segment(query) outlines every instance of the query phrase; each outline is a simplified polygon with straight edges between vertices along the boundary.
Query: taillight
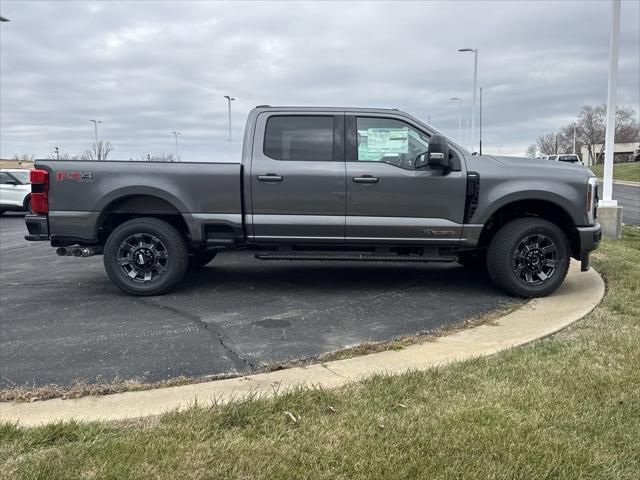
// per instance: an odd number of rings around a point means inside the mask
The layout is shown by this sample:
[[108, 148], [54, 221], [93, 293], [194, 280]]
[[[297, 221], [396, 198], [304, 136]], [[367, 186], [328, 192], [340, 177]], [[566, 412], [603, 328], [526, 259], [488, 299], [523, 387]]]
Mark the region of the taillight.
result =
[[32, 189], [31, 200], [31, 208], [35, 214], [45, 214], [49, 212], [48, 201], [49, 179], [49, 174], [47, 170], [35, 169], [30, 172], [31, 191]]

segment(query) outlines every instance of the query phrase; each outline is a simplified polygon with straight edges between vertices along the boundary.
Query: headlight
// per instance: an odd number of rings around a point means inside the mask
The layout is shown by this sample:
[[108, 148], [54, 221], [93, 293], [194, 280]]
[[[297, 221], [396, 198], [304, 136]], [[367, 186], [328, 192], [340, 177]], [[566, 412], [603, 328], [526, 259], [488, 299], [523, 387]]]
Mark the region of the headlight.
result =
[[598, 199], [598, 181], [596, 177], [590, 177], [588, 183], [587, 187], [586, 206], [587, 216], [589, 224], [594, 224], [595, 222]]

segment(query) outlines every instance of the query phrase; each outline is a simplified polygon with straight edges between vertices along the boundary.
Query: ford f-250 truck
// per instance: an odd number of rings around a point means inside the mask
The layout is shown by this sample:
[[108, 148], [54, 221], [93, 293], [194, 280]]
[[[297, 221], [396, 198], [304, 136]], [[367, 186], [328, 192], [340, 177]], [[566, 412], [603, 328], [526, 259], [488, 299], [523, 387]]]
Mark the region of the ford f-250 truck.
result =
[[27, 240], [50, 240], [59, 255], [89, 256], [103, 253], [106, 272], [117, 287], [133, 295], [157, 295], [176, 285], [190, 267], [206, 265], [221, 249], [247, 249], [263, 260], [328, 260], [417, 262], [458, 262], [466, 266], [486, 268], [495, 285], [519, 297], [534, 297], [552, 294], [564, 280], [572, 257], [581, 261], [583, 272], [589, 268], [589, 252], [598, 247], [602, 229], [596, 221], [597, 180], [589, 170], [579, 165], [530, 159], [473, 155], [428, 125], [399, 110], [376, 109], [277, 107], [263, 106], [250, 111], [244, 135], [241, 163], [173, 163], [122, 161], [38, 161], [31, 174], [33, 215], [26, 215]]

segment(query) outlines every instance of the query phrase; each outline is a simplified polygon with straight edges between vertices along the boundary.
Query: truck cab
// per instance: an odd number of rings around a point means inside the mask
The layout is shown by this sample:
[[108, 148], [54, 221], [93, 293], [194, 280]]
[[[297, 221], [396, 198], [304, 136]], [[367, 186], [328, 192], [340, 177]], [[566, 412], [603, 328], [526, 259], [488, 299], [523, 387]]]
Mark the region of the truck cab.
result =
[[[448, 151], [447, 166], [434, 168], [419, 159], [429, 152], [430, 138], [440, 133], [396, 110], [280, 108], [271, 107], [252, 112], [248, 125], [255, 125], [244, 137], [264, 139], [262, 148], [255, 148], [243, 153], [243, 164], [250, 169], [245, 180], [251, 193], [249, 238], [256, 242], [300, 242], [343, 244], [390, 243], [399, 244], [459, 243], [462, 235], [467, 182], [463, 148], [451, 143]], [[429, 197], [439, 201], [425, 201]]]

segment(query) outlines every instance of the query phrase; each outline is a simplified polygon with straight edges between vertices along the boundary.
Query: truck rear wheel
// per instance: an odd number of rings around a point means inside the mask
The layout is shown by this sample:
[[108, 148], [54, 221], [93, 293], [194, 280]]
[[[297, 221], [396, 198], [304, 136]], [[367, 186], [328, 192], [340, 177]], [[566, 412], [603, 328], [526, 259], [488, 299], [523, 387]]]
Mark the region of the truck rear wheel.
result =
[[104, 263], [106, 271], [111, 280], [122, 290], [129, 294], [141, 296], [162, 294], [169, 290], [184, 276], [188, 263], [188, 252], [184, 237], [170, 224], [157, 218], [143, 217], [130, 220], [120, 225], [109, 235], [104, 248]]
[[555, 224], [540, 218], [529, 217], [514, 220], [503, 226], [492, 239], [487, 254], [487, 264], [490, 277], [496, 286], [516, 296], [527, 298], [545, 296], [554, 292], [562, 283], [566, 276], [570, 261], [569, 246], [565, 235]]

